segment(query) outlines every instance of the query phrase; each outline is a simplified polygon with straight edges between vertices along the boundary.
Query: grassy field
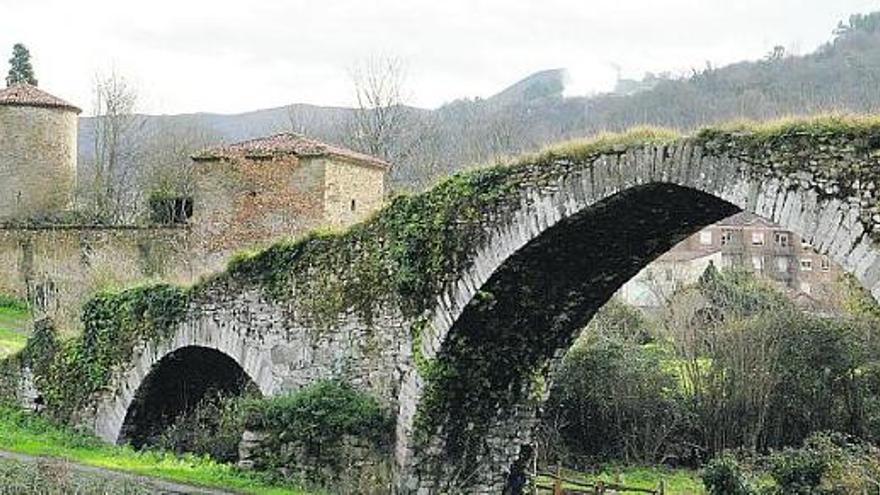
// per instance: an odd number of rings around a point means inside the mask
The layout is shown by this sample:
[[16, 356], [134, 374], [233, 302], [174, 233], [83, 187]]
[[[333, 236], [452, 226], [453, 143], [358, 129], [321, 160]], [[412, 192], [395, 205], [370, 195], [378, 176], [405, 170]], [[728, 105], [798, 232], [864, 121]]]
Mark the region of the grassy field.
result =
[[291, 485], [274, 484], [256, 475], [238, 470], [230, 465], [218, 463], [208, 458], [191, 456], [177, 456], [158, 452], [136, 451], [129, 447], [109, 445], [92, 436], [79, 433], [57, 425], [43, 418], [6, 406], [0, 406], [0, 450], [39, 456], [48, 456], [73, 462], [195, 485], [227, 489], [243, 493], [279, 495], [284, 494], [305, 494], [309, 493]]
[[[680, 469], [671, 469], [660, 467], [609, 466], [597, 472], [591, 473], [582, 473], [566, 470], [562, 471], [562, 476], [569, 479], [584, 480], [589, 482], [602, 481], [630, 487], [649, 489], [657, 489], [662, 479], [665, 484], [665, 495], [702, 495], [706, 493], [697, 471]], [[539, 477], [539, 482], [548, 485], [553, 483], [548, 477]], [[573, 485], [563, 484], [564, 488], [575, 489]], [[624, 491], [619, 493], [623, 494], [630, 493]]]
[[31, 319], [29, 311], [22, 304], [10, 299], [4, 297], [0, 297], [0, 359], [16, 352], [25, 346], [31, 323]]

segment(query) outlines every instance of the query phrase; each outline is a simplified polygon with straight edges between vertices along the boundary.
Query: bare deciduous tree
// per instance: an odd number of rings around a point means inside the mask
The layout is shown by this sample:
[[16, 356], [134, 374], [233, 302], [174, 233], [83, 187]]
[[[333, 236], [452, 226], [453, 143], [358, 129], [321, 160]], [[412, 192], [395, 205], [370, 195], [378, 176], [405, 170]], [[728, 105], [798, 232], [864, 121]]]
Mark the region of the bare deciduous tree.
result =
[[141, 172], [140, 189], [148, 196], [155, 194], [169, 196], [191, 196], [193, 192], [192, 165], [190, 156], [199, 150], [221, 141], [219, 136], [194, 122], [162, 122], [143, 139], [142, 150], [139, 161]]
[[139, 145], [138, 136], [143, 127], [143, 120], [134, 114], [139, 95], [131, 83], [114, 69], [107, 75], [98, 74], [95, 76], [93, 109], [94, 121], [94, 134], [93, 138], [94, 154], [84, 195], [90, 210], [100, 220], [110, 222], [120, 222], [128, 219], [134, 214], [136, 200], [133, 196], [134, 180], [134, 167], [130, 166], [136, 159]]
[[351, 125], [351, 138], [354, 146], [363, 151], [391, 162], [401, 161], [407, 154], [407, 147], [405, 136], [409, 115], [406, 105], [407, 96], [405, 91], [406, 73], [406, 66], [400, 58], [389, 56], [372, 57], [360, 62], [351, 69], [351, 76], [354, 87], [356, 102]]

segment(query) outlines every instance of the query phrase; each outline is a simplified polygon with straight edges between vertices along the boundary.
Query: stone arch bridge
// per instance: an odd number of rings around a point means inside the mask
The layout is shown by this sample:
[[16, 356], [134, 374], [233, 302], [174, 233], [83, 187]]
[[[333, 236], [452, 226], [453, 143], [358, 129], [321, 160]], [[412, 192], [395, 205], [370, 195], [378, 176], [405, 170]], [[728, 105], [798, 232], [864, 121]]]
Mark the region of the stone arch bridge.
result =
[[705, 130], [694, 136], [681, 138], [648, 131], [566, 145], [504, 165], [458, 174], [421, 195], [397, 198], [376, 216], [344, 233], [315, 234], [297, 242], [280, 244], [254, 256], [233, 260], [228, 270], [179, 293], [169, 318], [148, 324], [163, 308], [150, 306], [151, 291], [169, 291], [168, 287], [139, 290], [146, 302], [107, 303], [109, 315], [91, 326], [87, 318], [83, 347], [91, 334], [135, 332], [136, 338], [119, 338], [124, 351], [101, 383], [73, 405], [77, 416], [108, 441], [118, 440], [134, 407], [150, 408], [146, 383], [166, 365], [185, 371], [188, 361], [236, 366], [265, 394], [277, 394], [322, 378], [339, 378], [375, 395], [396, 415], [395, 459], [400, 493], [502, 493], [514, 468], [527, 457], [544, 377], [592, 316], [624, 282], [683, 238], [742, 209], [767, 217], [798, 234], [853, 274], [877, 297], [880, 293], [880, 251], [877, 243], [880, 127], [868, 121], [831, 119], [780, 124], [753, 130]]

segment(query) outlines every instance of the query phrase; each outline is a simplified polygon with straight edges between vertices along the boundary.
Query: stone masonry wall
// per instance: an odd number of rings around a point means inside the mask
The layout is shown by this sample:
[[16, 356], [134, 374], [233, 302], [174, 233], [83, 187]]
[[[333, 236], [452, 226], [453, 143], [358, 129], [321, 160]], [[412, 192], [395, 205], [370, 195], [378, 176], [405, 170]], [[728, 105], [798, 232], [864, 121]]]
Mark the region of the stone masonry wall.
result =
[[230, 285], [222, 280], [197, 291], [189, 307], [186, 320], [179, 324], [168, 338], [146, 343], [135, 351], [130, 363], [115, 372], [111, 385], [93, 401], [94, 409], [81, 411], [81, 420], [108, 441], [116, 441], [135, 393], [150, 370], [170, 352], [187, 346], [199, 346], [219, 350], [236, 361], [266, 396], [297, 389], [320, 379], [339, 379], [373, 395], [392, 412], [397, 410], [397, 398], [403, 363], [409, 351], [408, 328], [400, 315], [390, 310], [369, 323], [352, 314], [342, 315], [328, 328], [317, 328], [287, 305], [274, 303], [260, 288]]
[[[880, 299], [880, 258], [875, 239], [878, 216], [876, 139], [862, 139], [830, 129], [818, 133], [796, 130], [784, 136], [756, 137], [746, 132], [703, 136], [668, 143], [624, 146], [591, 156], [552, 155], [527, 175], [522, 188], [513, 193], [521, 199], [513, 217], [485, 227], [492, 233], [473, 257], [470, 268], [438, 298], [431, 324], [425, 332], [420, 350], [433, 369], [448, 370], [449, 379], [426, 376], [416, 368], [401, 388], [397, 454], [402, 467], [401, 488], [404, 492], [433, 493], [453, 492], [501, 493], [509, 472], [528, 439], [535, 408], [527, 407], [536, 390], [516, 384], [530, 383], [531, 373], [549, 369], [554, 358], [564, 351], [585, 322], [583, 317], [601, 306], [606, 300], [571, 300], [572, 290], [580, 280], [593, 286], [583, 294], [610, 294], [626, 280], [625, 273], [634, 273], [671, 243], [722, 217], [720, 206], [682, 205], [667, 211], [662, 205], [654, 212], [616, 223], [593, 223], [571, 231], [574, 237], [593, 230], [621, 245], [601, 248], [608, 260], [543, 272], [559, 274], [558, 280], [536, 281], [559, 286], [535, 291], [528, 279], [530, 271], [507, 266], [507, 262], [562, 224], [583, 215], [596, 205], [596, 213], [612, 208], [599, 203], [646, 184], [676, 184], [772, 220], [794, 232], [853, 274]], [[687, 227], [674, 229], [632, 246], [626, 244], [654, 226], [677, 218], [685, 223], [703, 213], [710, 216]], [[491, 282], [505, 276], [519, 278], [520, 300], [501, 296]], [[560, 253], [577, 237], [561, 238], [547, 260], [560, 260]], [[487, 322], [507, 318], [486, 326], [465, 315], [488, 307]], [[561, 298], [534, 305], [534, 297], [554, 290]], [[633, 205], [612, 210], [618, 219], [626, 217]], [[425, 432], [425, 417], [445, 418]], [[499, 382], [488, 388], [462, 385], [463, 378], [474, 384]], [[636, 235], [614, 232], [620, 227], [631, 227]], [[529, 341], [528, 333], [537, 331], [541, 338]], [[443, 400], [443, 390], [460, 390]], [[504, 371], [514, 366], [522, 371], [517, 374]], [[462, 352], [462, 342], [472, 342]], [[537, 324], [544, 319], [548, 327]]]
[[384, 195], [384, 182], [385, 170], [379, 168], [352, 164], [341, 159], [327, 158], [325, 162], [325, 181], [324, 202], [325, 220], [328, 224], [338, 226], [349, 225], [361, 220], [381, 206]]
[[766, 217], [794, 232], [846, 269], [880, 300], [880, 251], [877, 244], [880, 221], [880, 127], [802, 126], [794, 125], [771, 131], [702, 133], [696, 138], [587, 143], [524, 158], [513, 164], [457, 175], [422, 195], [399, 198], [369, 221], [343, 233], [326, 233], [276, 247], [234, 264], [228, 271], [187, 290], [185, 316], [170, 329], [135, 345], [132, 359], [115, 369], [112, 381], [95, 399], [90, 423], [105, 439], [115, 439], [135, 390], [152, 367], [172, 350], [193, 345], [214, 348], [235, 359], [265, 393], [274, 394], [323, 378], [341, 378], [375, 395], [397, 412], [395, 456], [400, 493], [502, 493], [512, 467], [526, 449], [549, 371], [592, 315], [622, 283], [667, 249], [700, 228], [741, 209]]
[[201, 254], [205, 264], [204, 271], [212, 271], [220, 268], [235, 251], [263, 247], [280, 238], [300, 235], [321, 224], [323, 214], [322, 207], [324, 175], [324, 162], [318, 159], [299, 159], [291, 154], [262, 160], [234, 158], [196, 162], [194, 166], [195, 176], [194, 212], [192, 217], [194, 249]]
[[146, 280], [160, 278], [181, 283], [189, 282], [192, 278], [187, 251], [189, 232], [184, 228], [122, 228], [64, 227], [44, 228], [2, 227], [0, 231], [0, 284], [0, 294], [12, 295], [30, 302], [37, 315], [51, 315], [62, 332], [72, 332], [78, 329], [81, 303], [99, 289], [116, 289]]

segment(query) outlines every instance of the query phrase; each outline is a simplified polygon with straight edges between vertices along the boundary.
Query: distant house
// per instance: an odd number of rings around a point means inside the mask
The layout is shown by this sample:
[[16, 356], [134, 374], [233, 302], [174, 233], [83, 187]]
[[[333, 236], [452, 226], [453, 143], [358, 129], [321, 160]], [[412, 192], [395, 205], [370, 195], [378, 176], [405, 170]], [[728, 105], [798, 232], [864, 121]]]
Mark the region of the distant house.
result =
[[384, 198], [385, 178], [389, 165], [380, 159], [293, 133], [283, 133], [209, 149], [195, 155], [193, 208], [190, 223], [200, 250], [213, 258], [223, 259], [236, 249], [260, 245], [285, 236], [296, 236], [320, 225], [347, 226], [360, 220], [380, 207]]
[[842, 272], [841, 268], [793, 233], [768, 220], [750, 213], [742, 212], [705, 228], [685, 239], [644, 269], [620, 289], [619, 295], [630, 304], [645, 308], [655, 308], [661, 305], [666, 297], [683, 285], [694, 283], [710, 262], [721, 268], [736, 267], [750, 271], [777, 283], [799, 303], [806, 305], [827, 301], [833, 296], [834, 284]]

